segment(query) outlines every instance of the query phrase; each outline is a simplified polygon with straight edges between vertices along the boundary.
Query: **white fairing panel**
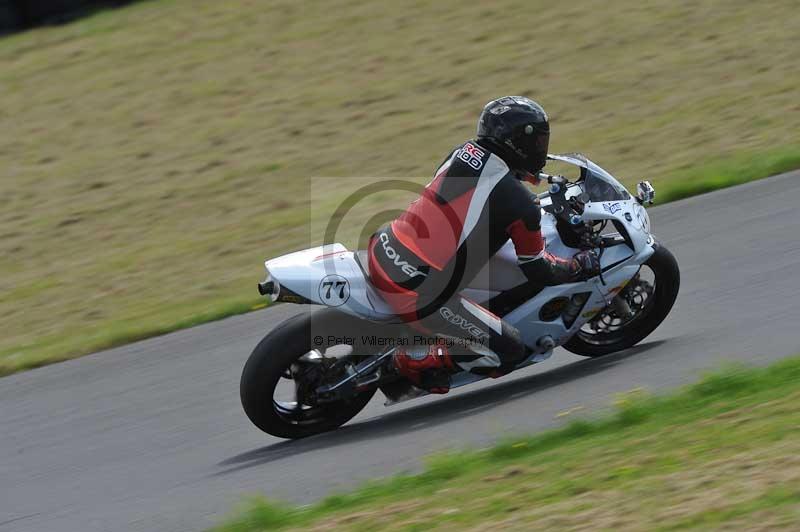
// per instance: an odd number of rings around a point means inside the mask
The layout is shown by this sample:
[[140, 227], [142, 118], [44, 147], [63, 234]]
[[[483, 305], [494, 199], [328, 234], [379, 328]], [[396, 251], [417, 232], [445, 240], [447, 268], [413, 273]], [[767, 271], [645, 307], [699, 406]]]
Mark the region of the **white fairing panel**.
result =
[[347, 250], [342, 244], [337, 244], [322, 246], [285, 255], [265, 262], [265, 266], [272, 276], [279, 281], [280, 285], [318, 304], [339, 308], [343, 311], [372, 320], [381, 321], [392, 319], [394, 315], [391, 309], [369, 282], [353, 253]]
[[525, 283], [527, 279], [517, 264], [517, 258], [513, 243], [509, 240], [489, 261], [469, 284], [469, 289], [496, 292], [504, 291]]
[[[533, 298], [511, 312], [503, 318], [519, 329], [523, 340], [529, 347], [534, 347], [538, 339], [545, 335], [551, 336], [557, 345], [561, 345], [574, 335], [577, 330], [599, 311], [606, 307], [625, 284], [640, 269], [638, 264], [619, 266], [604, 274], [605, 285], [596, 277], [588, 281], [547, 287]], [[569, 298], [574, 295], [587, 292], [592, 293], [574, 323], [569, 328], [561, 318], [550, 321], [542, 321], [539, 312], [544, 304], [558, 298]]]

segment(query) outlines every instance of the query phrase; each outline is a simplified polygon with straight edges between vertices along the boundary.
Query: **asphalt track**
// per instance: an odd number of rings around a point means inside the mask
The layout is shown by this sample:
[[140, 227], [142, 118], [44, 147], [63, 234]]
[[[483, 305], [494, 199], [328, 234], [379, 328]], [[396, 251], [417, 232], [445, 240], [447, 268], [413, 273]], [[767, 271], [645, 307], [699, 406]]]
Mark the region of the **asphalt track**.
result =
[[453, 392], [448, 397], [417, 400], [386, 409], [378, 396], [357, 418], [338, 431], [296, 442], [281, 441], [259, 432], [247, 421], [239, 405], [238, 382], [243, 363], [260, 337], [299, 308], [288, 305], [220, 321], [72, 361], [0, 379], [0, 531], [197, 531], [220, 521], [245, 495], [257, 493], [302, 504], [369, 478], [419, 467], [421, 455], [447, 447], [486, 444], [503, 435], [548, 428], [569, 418], [557, 414], [580, 406], [586, 414], [607, 408], [616, 393], [639, 387], [657, 390], [694, 380], [704, 371], [731, 359], [759, 364], [800, 352], [800, 209], [800, 172], [796, 172], [652, 209], [655, 233], [676, 255], [683, 271], [682, 291], [669, 319], [639, 347], [601, 359], [586, 360], [559, 350], [551, 360], [498, 381], [485, 382]]

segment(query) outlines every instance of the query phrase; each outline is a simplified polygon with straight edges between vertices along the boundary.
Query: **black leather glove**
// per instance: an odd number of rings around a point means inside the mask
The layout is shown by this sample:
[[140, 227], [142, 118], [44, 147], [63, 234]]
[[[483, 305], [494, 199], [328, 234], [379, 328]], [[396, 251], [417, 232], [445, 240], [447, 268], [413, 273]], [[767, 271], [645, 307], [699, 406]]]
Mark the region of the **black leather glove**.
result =
[[574, 270], [573, 275], [578, 280], [586, 280], [599, 274], [601, 269], [599, 258], [595, 252], [591, 250], [586, 250], [578, 253], [573, 256], [573, 266]]

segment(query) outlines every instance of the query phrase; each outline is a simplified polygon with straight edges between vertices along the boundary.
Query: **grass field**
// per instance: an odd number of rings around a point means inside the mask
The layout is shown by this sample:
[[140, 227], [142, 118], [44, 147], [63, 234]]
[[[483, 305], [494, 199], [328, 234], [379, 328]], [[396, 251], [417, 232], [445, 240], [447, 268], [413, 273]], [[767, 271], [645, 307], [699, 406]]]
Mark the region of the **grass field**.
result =
[[[800, 10], [789, 0], [695, 2], [653, 1], [586, 2], [570, 5], [502, 0], [484, 6], [448, 0], [436, 2], [309, 2], [234, 0], [152, 0], [57, 27], [36, 30], [0, 40], [0, 375], [250, 308], [257, 301], [254, 286], [262, 275], [262, 259], [318, 242], [325, 222], [348, 191], [377, 179], [400, 177], [422, 183], [452, 146], [473, 134], [475, 119], [485, 101], [503, 94], [526, 94], [544, 103], [553, 121], [552, 152], [581, 150], [629, 182], [647, 176], [674, 197], [800, 165], [800, 140], [797, 132]], [[408, 193], [370, 195], [346, 218], [341, 239], [351, 244], [369, 219], [372, 226], [409, 201]], [[707, 185], [685, 184], [701, 174]]]
[[619, 397], [615, 415], [595, 421], [575, 420], [564, 428], [530, 437], [517, 437], [487, 450], [454, 452], [432, 458], [426, 471], [416, 476], [398, 476], [368, 484], [355, 492], [333, 495], [312, 506], [299, 508], [258, 499], [251, 501], [239, 515], [218, 528], [216, 532], [257, 532], [281, 529], [306, 530], [609, 530], [665, 531], [670, 530], [797, 530], [800, 525], [800, 437], [800, 357], [760, 370], [730, 369], [714, 374], [672, 396], [652, 397], [636, 391]]

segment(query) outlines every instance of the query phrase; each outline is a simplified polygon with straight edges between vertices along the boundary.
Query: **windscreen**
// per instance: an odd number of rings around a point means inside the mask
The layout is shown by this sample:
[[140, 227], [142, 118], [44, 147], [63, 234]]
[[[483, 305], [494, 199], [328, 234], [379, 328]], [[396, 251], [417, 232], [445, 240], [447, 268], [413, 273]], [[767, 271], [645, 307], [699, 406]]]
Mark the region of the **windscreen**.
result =
[[579, 153], [570, 153], [566, 154], [558, 154], [550, 155], [549, 158], [556, 163], [564, 163], [575, 166], [581, 169], [581, 175], [584, 179], [583, 188], [589, 197], [589, 201], [599, 202], [610, 201], [620, 201], [629, 200], [631, 196], [623, 185], [610, 174], [598, 165]]
[[614, 201], [627, 200], [631, 197], [627, 190], [615, 179], [609, 176], [605, 176], [590, 169], [587, 169], [587, 174], [584, 185], [585, 191], [589, 196], [591, 201], [601, 202], [606, 201]]

